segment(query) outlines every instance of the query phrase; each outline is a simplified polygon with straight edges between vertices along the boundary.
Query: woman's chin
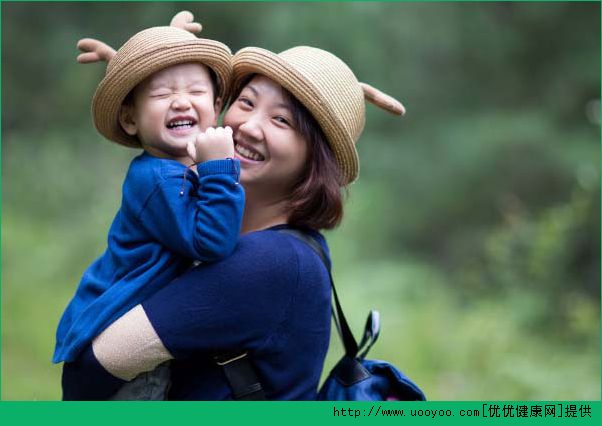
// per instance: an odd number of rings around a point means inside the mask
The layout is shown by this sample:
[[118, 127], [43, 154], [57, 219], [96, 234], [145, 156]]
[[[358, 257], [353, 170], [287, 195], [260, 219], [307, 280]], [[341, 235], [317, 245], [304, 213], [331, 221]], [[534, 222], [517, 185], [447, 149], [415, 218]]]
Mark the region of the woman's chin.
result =
[[246, 170], [244, 166], [241, 165], [240, 177], [239, 179], [240, 183], [244, 186], [246, 186], [253, 182], [253, 178], [251, 173], [247, 170]]
[[261, 186], [262, 176], [256, 168], [252, 167], [246, 166], [241, 162], [240, 182], [246, 190], [256, 187], [254, 188]]

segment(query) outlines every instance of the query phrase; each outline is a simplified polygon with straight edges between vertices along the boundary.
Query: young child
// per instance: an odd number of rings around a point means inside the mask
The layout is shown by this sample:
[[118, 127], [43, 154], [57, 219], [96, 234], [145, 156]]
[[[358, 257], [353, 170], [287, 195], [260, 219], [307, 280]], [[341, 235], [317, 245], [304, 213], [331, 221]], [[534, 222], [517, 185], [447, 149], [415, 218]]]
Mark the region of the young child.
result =
[[[107, 71], [94, 96], [91, 110], [95, 125], [102, 135], [115, 142], [128, 146], [141, 148], [145, 151], [132, 161], [123, 185], [122, 204], [109, 230], [107, 250], [85, 272], [74, 297], [66, 308], [58, 327], [53, 362], [70, 361], [104, 329], [117, 318], [177, 277], [196, 260], [207, 262], [216, 261], [228, 256], [234, 249], [240, 229], [244, 205], [244, 192], [238, 182], [241, 165], [235, 159], [231, 129], [215, 128], [222, 104], [226, 99], [231, 70], [231, 53], [228, 47], [216, 41], [198, 38], [191, 32], [200, 30], [189, 12], [182, 12], [172, 19], [172, 26], [150, 28], [135, 35], [116, 52], [103, 43], [90, 39], [81, 40], [77, 46], [85, 52], [77, 58], [82, 63], [108, 60]], [[196, 173], [190, 169], [198, 162]]]

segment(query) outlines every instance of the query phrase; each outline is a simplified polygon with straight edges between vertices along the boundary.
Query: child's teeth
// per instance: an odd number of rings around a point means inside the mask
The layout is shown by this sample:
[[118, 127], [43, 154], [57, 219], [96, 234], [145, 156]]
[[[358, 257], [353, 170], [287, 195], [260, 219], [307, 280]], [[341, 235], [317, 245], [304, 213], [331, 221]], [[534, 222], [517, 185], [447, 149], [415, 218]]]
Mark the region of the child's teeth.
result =
[[192, 121], [187, 120], [185, 121], [177, 121], [170, 123], [170, 125], [173, 129], [173, 127], [187, 126], [189, 127], [193, 125]]

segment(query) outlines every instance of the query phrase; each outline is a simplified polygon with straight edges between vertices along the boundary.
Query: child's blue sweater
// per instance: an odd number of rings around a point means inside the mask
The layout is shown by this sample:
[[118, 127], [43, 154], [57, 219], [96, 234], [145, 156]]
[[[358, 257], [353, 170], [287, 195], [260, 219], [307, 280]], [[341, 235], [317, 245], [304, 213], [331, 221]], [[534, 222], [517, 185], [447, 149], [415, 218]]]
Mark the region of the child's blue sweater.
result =
[[123, 186], [122, 204], [111, 226], [108, 237], [108, 249], [85, 272], [74, 297], [66, 308], [58, 327], [53, 362], [70, 361], [105, 328], [124, 313], [162, 288], [189, 267], [193, 259], [209, 262], [226, 257], [234, 250], [240, 230], [244, 205], [244, 192], [239, 182], [240, 162], [232, 159], [210, 161], [197, 165], [198, 175], [176, 161], [156, 158], [145, 152], [132, 161]]

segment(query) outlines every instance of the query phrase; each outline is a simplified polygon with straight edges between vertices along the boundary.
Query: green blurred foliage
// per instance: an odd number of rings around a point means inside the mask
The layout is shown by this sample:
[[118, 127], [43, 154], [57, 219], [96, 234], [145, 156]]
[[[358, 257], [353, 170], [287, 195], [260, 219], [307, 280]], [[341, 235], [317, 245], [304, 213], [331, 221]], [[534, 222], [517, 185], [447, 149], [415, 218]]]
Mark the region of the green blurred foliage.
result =
[[[96, 37], [117, 48], [135, 32], [150, 26], [165, 25], [178, 10], [189, 9], [204, 26], [203, 36], [222, 40], [234, 50], [251, 45], [278, 51], [303, 43], [330, 50], [347, 62], [359, 78], [401, 99], [409, 111], [402, 121], [368, 106], [366, 131], [358, 144], [362, 176], [350, 189], [343, 226], [327, 234], [334, 260], [336, 282], [353, 329], [359, 333], [369, 308], [380, 309], [383, 320], [382, 336], [370, 355], [392, 361], [422, 385], [430, 399], [600, 399], [600, 37], [600, 4], [588, 3], [155, 3], [2, 3], [2, 177], [3, 181], [2, 250], [2, 399], [60, 399], [60, 367], [50, 364], [56, 324], [85, 267], [104, 250], [107, 229], [119, 204], [121, 181], [134, 152], [107, 142], [95, 132], [89, 113], [90, 98], [105, 69], [102, 65], [77, 65], [75, 43], [80, 37]], [[334, 334], [325, 372], [342, 353]]]

